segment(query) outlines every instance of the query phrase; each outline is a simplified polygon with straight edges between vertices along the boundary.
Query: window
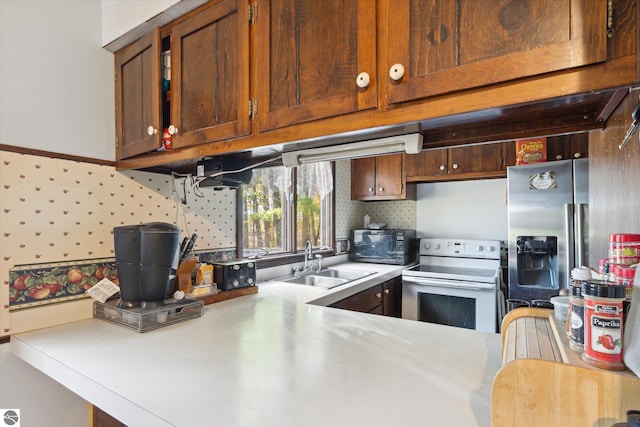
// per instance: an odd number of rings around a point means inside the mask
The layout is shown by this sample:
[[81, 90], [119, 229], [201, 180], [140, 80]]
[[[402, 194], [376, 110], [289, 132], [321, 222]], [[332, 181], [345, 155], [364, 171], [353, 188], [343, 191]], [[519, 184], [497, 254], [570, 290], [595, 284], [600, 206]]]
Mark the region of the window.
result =
[[295, 168], [278, 167], [254, 169], [251, 183], [242, 187], [242, 224], [237, 226], [242, 228], [242, 243], [239, 249], [243, 257], [260, 254], [261, 256], [294, 253], [304, 250], [306, 241], [310, 240], [314, 248], [331, 247], [333, 238], [333, 165], [330, 161], [303, 165]]

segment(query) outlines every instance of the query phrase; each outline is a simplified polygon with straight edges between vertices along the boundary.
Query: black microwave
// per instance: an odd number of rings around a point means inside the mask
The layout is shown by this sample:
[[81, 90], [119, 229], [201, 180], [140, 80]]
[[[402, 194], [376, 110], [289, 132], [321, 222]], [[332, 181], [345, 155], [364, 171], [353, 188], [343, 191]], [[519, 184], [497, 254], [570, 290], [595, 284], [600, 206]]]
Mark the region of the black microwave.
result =
[[349, 261], [402, 265], [406, 265], [416, 261], [417, 253], [417, 243], [415, 230], [393, 229], [365, 229], [361, 230], [352, 230], [350, 235], [349, 256]]

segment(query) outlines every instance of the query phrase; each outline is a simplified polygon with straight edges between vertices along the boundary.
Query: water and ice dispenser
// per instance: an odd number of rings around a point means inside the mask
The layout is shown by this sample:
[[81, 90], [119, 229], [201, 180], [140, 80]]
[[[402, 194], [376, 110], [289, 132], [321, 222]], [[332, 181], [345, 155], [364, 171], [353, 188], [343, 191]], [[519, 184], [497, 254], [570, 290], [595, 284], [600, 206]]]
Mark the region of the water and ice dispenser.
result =
[[555, 289], [559, 289], [558, 248], [557, 236], [517, 236], [517, 263], [518, 285], [523, 286], [532, 286], [544, 288]]

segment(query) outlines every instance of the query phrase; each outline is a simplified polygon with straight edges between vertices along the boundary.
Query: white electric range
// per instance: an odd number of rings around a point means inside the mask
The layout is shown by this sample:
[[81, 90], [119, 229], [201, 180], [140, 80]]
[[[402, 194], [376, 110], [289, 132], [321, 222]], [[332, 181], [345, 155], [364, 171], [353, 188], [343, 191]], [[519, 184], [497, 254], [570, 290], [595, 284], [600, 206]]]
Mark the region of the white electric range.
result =
[[402, 313], [403, 318], [471, 329], [488, 332], [497, 332], [503, 315], [504, 297], [501, 292], [500, 241], [486, 240], [425, 238], [420, 240], [420, 265], [405, 270], [402, 275], [403, 286]]

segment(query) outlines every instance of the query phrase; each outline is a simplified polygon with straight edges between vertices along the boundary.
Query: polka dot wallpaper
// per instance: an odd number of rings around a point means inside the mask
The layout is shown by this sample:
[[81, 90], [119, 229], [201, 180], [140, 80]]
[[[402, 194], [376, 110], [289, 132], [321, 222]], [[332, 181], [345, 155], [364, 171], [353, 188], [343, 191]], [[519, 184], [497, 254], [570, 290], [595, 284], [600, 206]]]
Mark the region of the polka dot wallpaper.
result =
[[[197, 197], [189, 186], [182, 187], [183, 178], [173, 181], [172, 176], [136, 171], [117, 172], [113, 167], [0, 151], [0, 276], [2, 309], [0, 313], [3, 335], [8, 328], [8, 306], [9, 270], [20, 265], [114, 257], [112, 227], [158, 221], [176, 224], [181, 228], [181, 235], [199, 234], [194, 250], [215, 249], [235, 249], [235, 190], [202, 190], [205, 197]], [[186, 204], [179, 203], [178, 193], [185, 196]]]

